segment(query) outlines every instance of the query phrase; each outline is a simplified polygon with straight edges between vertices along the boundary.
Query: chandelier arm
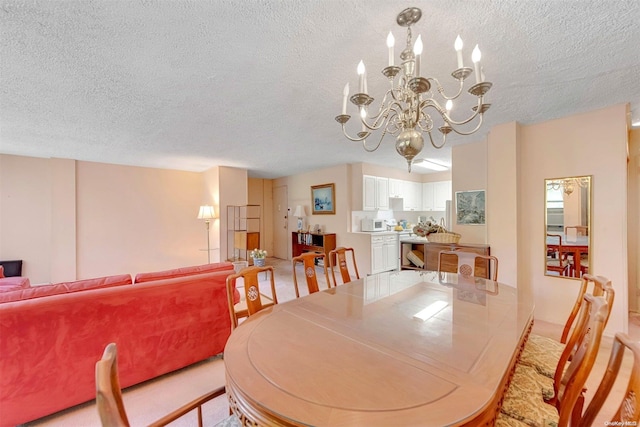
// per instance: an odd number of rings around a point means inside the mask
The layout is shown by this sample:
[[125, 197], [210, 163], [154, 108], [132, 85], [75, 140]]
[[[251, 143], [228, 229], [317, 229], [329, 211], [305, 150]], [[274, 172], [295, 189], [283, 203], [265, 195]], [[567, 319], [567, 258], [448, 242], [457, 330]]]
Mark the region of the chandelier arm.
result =
[[446, 142], [446, 138], [447, 134], [443, 134], [443, 136], [442, 143], [439, 145], [436, 144], [432, 136], [432, 132], [427, 132], [430, 142], [434, 148], [438, 149], [442, 148], [445, 144]]
[[451, 129], [457, 134], [465, 136], [470, 135], [478, 131], [481, 126], [483, 122], [483, 116], [481, 113], [479, 121], [476, 127], [473, 129], [469, 131], [460, 131], [455, 128], [456, 127], [451, 126]]
[[366, 133], [366, 135], [362, 137], [354, 138], [348, 135], [347, 131], [346, 133], [346, 128], [344, 122], [342, 125], [342, 130], [345, 137], [351, 141], [356, 142], [364, 141], [369, 134], [370, 133]]
[[368, 148], [366, 144], [366, 139], [363, 140], [363, 149], [364, 147], [365, 151], [370, 152], [376, 151], [380, 146], [385, 135], [386, 135], [386, 131], [387, 130], [383, 131], [380, 139], [376, 145], [372, 148]]
[[479, 98], [478, 102], [478, 106], [472, 115], [466, 119], [461, 121], [457, 121], [453, 120], [439, 104], [435, 100], [431, 99], [422, 101], [420, 105], [420, 110], [428, 108], [432, 108], [436, 110], [442, 117], [445, 122], [453, 126], [457, 125], [458, 126], [466, 124], [473, 121], [479, 114], [482, 120], [481, 108], [482, 102], [482, 98]]
[[450, 97], [446, 95], [443, 87], [436, 78], [431, 77], [427, 79], [432, 81], [434, 82], [438, 92], [444, 99], [449, 100], [453, 100], [458, 98], [461, 94], [464, 87], [464, 81], [459, 81], [459, 86], [458, 91], [455, 95]]

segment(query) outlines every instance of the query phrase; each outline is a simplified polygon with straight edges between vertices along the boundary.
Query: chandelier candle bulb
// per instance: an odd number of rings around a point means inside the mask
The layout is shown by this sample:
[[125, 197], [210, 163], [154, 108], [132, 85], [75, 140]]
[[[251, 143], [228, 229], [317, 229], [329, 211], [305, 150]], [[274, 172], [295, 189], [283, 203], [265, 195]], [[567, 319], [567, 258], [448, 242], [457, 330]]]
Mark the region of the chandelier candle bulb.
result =
[[480, 83], [481, 81], [480, 65], [481, 55], [478, 45], [476, 45], [472, 53], [472, 60], [474, 64], [474, 68], [476, 76], [476, 83]]
[[360, 93], [364, 93], [364, 79], [365, 67], [363, 61], [361, 60], [358, 65], [357, 68], [357, 72], [359, 76], [359, 89]]
[[463, 68], [463, 58], [462, 54], [463, 42], [459, 35], [458, 35], [455, 41], [454, 46], [455, 51], [456, 49], [457, 59], [457, 63], [458, 69]]
[[451, 111], [453, 103], [452, 100], [447, 100], [445, 108], [448, 114]]
[[347, 102], [349, 91], [349, 83], [346, 83], [343, 90], [343, 98], [342, 111], [342, 115], [345, 115], [346, 113]]
[[414, 51], [415, 57], [415, 77], [419, 77], [420, 75], [421, 63], [421, 56], [423, 49], [423, 44], [421, 39], [421, 35], [419, 35], [416, 40], [413, 51]]
[[393, 35], [392, 32], [389, 32], [386, 42], [387, 44], [389, 57], [388, 62], [389, 62], [389, 66], [394, 66], [394, 48], [395, 40]]

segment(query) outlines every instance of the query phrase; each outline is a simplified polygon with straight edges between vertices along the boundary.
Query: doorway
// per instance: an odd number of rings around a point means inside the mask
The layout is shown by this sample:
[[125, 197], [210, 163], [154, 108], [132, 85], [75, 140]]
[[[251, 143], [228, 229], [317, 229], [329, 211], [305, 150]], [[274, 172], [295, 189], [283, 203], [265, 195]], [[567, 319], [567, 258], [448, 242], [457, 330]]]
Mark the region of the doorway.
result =
[[274, 257], [282, 259], [288, 259], [289, 250], [288, 249], [289, 236], [288, 223], [288, 205], [287, 186], [274, 187], [274, 213], [273, 217], [274, 243]]

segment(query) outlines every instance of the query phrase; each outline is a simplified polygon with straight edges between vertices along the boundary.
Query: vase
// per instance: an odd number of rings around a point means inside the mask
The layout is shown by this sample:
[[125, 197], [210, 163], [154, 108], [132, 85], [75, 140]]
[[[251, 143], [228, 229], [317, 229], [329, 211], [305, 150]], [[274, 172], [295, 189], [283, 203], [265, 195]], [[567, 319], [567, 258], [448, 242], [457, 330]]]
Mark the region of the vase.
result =
[[261, 267], [265, 266], [265, 258], [253, 258], [254, 266], [258, 266]]

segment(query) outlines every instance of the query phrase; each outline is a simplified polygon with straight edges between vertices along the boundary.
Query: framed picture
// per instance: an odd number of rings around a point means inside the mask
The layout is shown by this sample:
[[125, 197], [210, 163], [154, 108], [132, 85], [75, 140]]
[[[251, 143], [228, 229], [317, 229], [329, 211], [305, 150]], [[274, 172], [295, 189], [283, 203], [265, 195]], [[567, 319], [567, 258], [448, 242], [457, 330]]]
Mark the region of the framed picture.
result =
[[485, 225], [485, 190], [477, 190], [475, 191], [461, 191], [455, 193], [456, 199], [456, 223], [460, 225]]
[[335, 214], [335, 184], [333, 183], [320, 185], [311, 186], [312, 212], [313, 215], [318, 214]]

